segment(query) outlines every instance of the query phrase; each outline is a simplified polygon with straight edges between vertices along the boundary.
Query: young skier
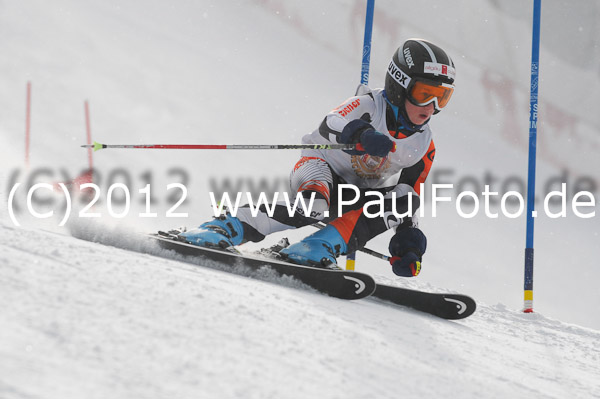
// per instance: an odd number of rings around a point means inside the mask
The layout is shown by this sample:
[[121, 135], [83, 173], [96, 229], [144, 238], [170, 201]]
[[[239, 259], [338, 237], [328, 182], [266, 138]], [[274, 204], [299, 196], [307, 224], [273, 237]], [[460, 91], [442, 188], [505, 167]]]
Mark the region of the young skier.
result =
[[[408, 39], [394, 54], [387, 70], [384, 89], [369, 90], [365, 86], [360, 94], [350, 98], [329, 113], [315, 131], [303, 137], [302, 143], [329, 144], [334, 143], [357, 144], [356, 150], [305, 150], [290, 174], [290, 183], [292, 192], [306, 199], [307, 205], [312, 194], [314, 199], [311, 215], [304, 215], [301, 207], [290, 217], [286, 206], [277, 203], [273, 217], [269, 217], [263, 208], [255, 218], [247, 207], [238, 210], [236, 217], [228, 214], [205, 223], [195, 229], [179, 234], [178, 239], [200, 246], [228, 248], [250, 241], [255, 242], [274, 232], [305, 226], [321, 221], [326, 222], [326, 227], [279, 251], [280, 255], [290, 262], [319, 267], [329, 267], [336, 264], [336, 257], [362, 248], [369, 240], [389, 229], [396, 229], [389, 245], [393, 272], [400, 276], [417, 276], [420, 271], [422, 257], [426, 249], [426, 238], [411, 216], [397, 218], [394, 214], [405, 214], [409, 208], [409, 195], [412, 195], [412, 216], [419, 207], [419, 189], [429, 173], [436, 151], [428, 123], [431, 117], [446, 106], [453, 92], [455, 73], [454, 63], [447, 53], [439, 47], [423, 39]], [[372, 218], [374, 211], [365, 211], [365, 205], [374, 198], [363, 194], [369, 191], [377, 191], [383, 195], [384, 215]], [[359, 200], [338, 210], [339, 202], [349, 203], [358, 190], [361, 194]], [[339, 184], [352, 184], [356, 189], [338, 190]]]

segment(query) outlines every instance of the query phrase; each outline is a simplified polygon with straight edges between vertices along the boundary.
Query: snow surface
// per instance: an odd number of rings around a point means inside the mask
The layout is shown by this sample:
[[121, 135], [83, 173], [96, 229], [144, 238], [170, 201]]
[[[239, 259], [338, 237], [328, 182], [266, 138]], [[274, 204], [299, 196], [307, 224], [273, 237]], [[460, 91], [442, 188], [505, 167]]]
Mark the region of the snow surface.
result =
[[[581, 398], [600, 397], [600, 290], [598, 201], [594, 218], [536, 219], [535, 314], [522, 314], [524, 219], [460, 218], [451, 203], [439, 205], [439, 216], [420, 219], [430, 243], [419, 278], [406, 280], [395, 277], [386, 264], [359, 253], [357, 269], [372, 274], [380, 282], [428, 290], [463, 292], [478, 300], [478, 312], [464, 321], [450, 322], [372, 300], [344, 301], [316, 294], [287, 279], [225, 273], [219, 265], [196, 266], [92, 243], [92, 239], [134, 249], [140, 245], [134, 233], [182, 225], [193, 226], [211, 217], [209, 191], [223, 187], [225, 178], [245, 191], [261, 184], [281, 192], [299, 153], [293, 151], [250, 152], [100, 151], [93, 158], [99, 185], [106, 191], [110, 182], [125, 182], [131, 190], [132, 209], [124, 220], [108, 216], [105, 191], [93, 211], [102, 213], [101, 219], [80, 219], [74, 211], [66, 227], [59, 227], [64, 200], [43, 190], [37, 212], [55, 210], [55, 217], [44, 220], [25, 216], [26, 192], [16, 192], [18, 227], [11, 221], [6, 204], [14, 183], [69, 181], [87, 167], [87, 152], [78, 146], [85, 142], [83, 100], [90, 100], [93, 139], [111, 144], [164, 143], [250, 144], [294, 143], [319, 124], [324, 114], [352, 94], [357, 84], [364, 8], [363, 1], [179, 1], [169, 5], [159, 1], [8, 1], [0, 2], [0, 101], [0, 198], [0, 398], [327, 397], [508, 397]], [[527, 161], [526, 132], [529, 79], [530, 7], [512, 0], [499, 5], [466, 1], [435, 1], [409, 5], [389, 0], [377, 0], [371, 79], [373, 87], [381, 86], [389, 57], [405, 37], [426, 37], [448, 49], [457, 64], [457, 90], [450, 105], [432, 121], [438, 151], [430, 179], [445, 183], [482, 184], [487, 173], [493, 173], [495, 192], [525, 176]], [[585, 80], [590, 98], [600, 89], [600, 56], [589, 46], [597, 25], [585, 25], [586, 8], [592, 21], [600, 8], [598, 1], [570, 9], [581, 25], [562, 23], [563, 8], [546, 1], [542, 36], [565, 39], [543, 41], [538, 177], [538, 193], [543, 196], [546, 182], [566, 172], [571, 187], [580, 178], [598, 198], [598, 114], [569, 77]], [[33, 93], [30, 169], [23, 168], [25, 82], [32, 81]], [[185, 182], [189, 198], [177, 211], [190, 213], [187, 218], [166, 218], [165, 213], [180, 193], [165, 190], [171, 182]], [[144, 209], [143, 196], [137, 191], [152, 182], [155, 218], [137, 217]], [[564, 47], [588, 57], [574, 68], [564, 56]], [[389, 233], [370, 241], [371, 248], [385, 253]], [[311, 231], [306, 229], [284, 234], [295, 241]], [[416, 23], [413, 15], [428, 15], [430, 24]], [[282, 233], [266, 240], [267, 245], [282, 237]]]
[[[451, 322], [372, 300], [346, 301], [295, 288], [285, 281], [276, 284], [208, 268], [142, 255], [44, 231], [17, 229], [3, 224], [1, 234], [0, 277], [3, 285], [0, 339], [0, 397], [5, 398], [242, 398], [321, 397], [325, 398], [420, 397], [502, 397], [587, 398], [600, 396], [600, 367], [599, 332], [533, 314], [527, 315], [500, 305], [480, 305], [476, 313], [465, 321]], [[96, 240], [110, 240], [116, 236], [94, 229]], [[136, 240], [125, 235], [119, 239], [134, 247]], [[31, 241], [41, 243], [32, 248]]]

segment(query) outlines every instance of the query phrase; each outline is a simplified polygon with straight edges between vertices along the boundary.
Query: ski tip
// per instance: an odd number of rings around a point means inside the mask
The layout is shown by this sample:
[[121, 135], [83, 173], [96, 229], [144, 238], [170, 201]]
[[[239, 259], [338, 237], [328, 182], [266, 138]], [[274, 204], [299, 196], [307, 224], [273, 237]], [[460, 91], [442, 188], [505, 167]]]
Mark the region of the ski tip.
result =
[[438, 316], [450, 320], [457, 320], [466, 318], [472, 315], [477, 310], [477, 305], [474, 299], [468, 296], [464, 295], [453, 295], [449, 294], [444, 296], [444, 300], [450, 304], [455, 306], [453, 310], [452, 306], [446, 309], [440, 309], [439, 312], [433, 313]]

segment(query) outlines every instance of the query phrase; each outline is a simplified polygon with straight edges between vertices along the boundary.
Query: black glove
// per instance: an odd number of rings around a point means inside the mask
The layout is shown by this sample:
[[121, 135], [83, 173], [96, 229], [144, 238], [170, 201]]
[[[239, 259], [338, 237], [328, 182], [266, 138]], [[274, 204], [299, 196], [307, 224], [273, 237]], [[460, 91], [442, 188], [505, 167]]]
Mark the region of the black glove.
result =
[[389, 245], [389, 250], [391, 255], [390, 262], [394, 273], [399, 276], [408, 277], [416, 276], [420, 273], [421, 267], [422, 256], [425, 252], [427, 244], [426, 238], [422, 231], [414, 227], [409, 227], [398, 230], [392, 238]]
[[383, 157], [387, 156], [389, 152], [395, 150], [395, 143], [386, 135], [376, 131], [371, 124], [361, 119], [356, 119], [347, 124], [342, 131], [339, 141], [344, 144], [357, 144], [357, 150], [345, 151], [352, 155], [360, 155], [366, 153], [373, 156]]

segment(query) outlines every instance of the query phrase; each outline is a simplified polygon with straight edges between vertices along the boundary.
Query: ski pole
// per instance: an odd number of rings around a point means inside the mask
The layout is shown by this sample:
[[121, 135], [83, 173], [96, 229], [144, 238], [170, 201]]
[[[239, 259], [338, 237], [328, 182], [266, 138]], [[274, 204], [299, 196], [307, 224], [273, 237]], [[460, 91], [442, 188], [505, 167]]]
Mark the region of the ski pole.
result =
[[375, 257], [389, 262], [390, 261], [390, 257], [379, 252], [372, 250], [368, 248], [363, 248], [358, 251], [371, 255]]
[[184, 149], [207, 150], [280, 150], [284, 149], [299, 150], [307, 149], [320, 150], [357, 150], [362, 151], [365, 149], [359, 144], [293, 144], [271, 145], [257, 145], [251, 144], [247, 145], [231, 144], [136, 144], [132, 145], [110, 144], [103, 144], [95, 142], [93, 144], [81, 145], [82, 148], [92, 148], [96, 151], [103, 149]]

